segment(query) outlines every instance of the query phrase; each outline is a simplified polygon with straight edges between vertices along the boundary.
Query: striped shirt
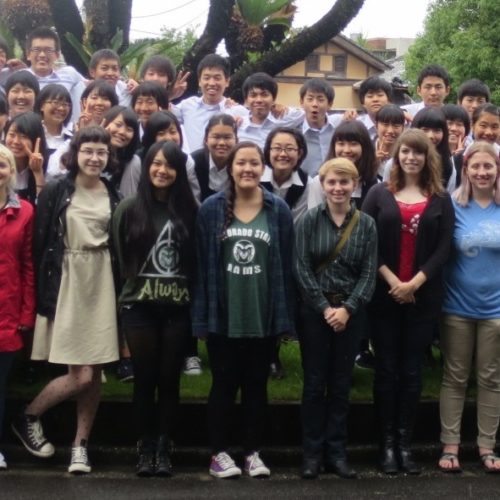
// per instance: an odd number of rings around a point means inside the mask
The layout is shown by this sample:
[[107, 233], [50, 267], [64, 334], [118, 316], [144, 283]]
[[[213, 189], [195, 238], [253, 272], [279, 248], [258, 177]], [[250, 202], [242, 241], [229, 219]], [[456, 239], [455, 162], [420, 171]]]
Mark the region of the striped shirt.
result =
[[[348, 297], [344, 302], [346, 308], [352, 314], [369, 301], [374, 291], [377, 268], [377, 235], [374, 220], [363, 212], [348, 240], [335, 260], [331, 262], [330, 258], [356, 208], [353, 204], [342, 225], [338, 227], [331, 218], [326, 202], [322, 204], [306, 212], [296, 225], [296, 257], [294, 261], [294, 272], [303, 300], [318, 312], [322, 313], [330, 305], [323, 293], [342, 293]], [[326, 267], [317, 274], [315, 270], [326, 260], [330, 261]]]

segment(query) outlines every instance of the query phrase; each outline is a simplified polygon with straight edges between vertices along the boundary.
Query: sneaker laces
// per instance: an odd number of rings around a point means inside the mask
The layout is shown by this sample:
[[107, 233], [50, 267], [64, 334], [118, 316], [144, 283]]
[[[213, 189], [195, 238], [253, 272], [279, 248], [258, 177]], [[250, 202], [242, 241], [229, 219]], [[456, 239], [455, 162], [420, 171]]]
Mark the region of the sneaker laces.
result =
[[198, 357], [188, 357], [186, 361], [186, 369], [196, 368], [200, 368], [201, 359]]
[[47, 441], [43, 433], [43, 429], [40, 421], [37, 419], [28, 423], [28, 434], [31, 440], [32, 440], [38, 445], [42, 445]]
[[235, 466], [235, 462], [233, 460], [227, 453], [223, 452], [221, 452], [215, 457], [215, 461], [223, 468], [226, 469]]
[[254, 468], [258, 467], [265, 466], [261, 458], [260, 457], [258, 452], [255, 452], [247, 456], [247, 462], [249, 467]]
[[73, 447], [72, 449], [72, 453], [71, 462], [74, 463], [82, 463], [86, 464], [88, 461], [87, 448], [82, 446], [77, 446], [79, 447]]

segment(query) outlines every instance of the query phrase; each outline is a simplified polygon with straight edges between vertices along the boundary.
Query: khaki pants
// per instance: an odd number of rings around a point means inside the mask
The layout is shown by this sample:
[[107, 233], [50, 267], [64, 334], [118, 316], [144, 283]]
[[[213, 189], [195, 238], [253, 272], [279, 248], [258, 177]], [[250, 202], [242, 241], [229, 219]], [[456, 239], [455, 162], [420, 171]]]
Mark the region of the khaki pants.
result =
[[475, 354], [477, 387], [477, 413], [478, 429], [477, 446], [493, 450], [495, 446], [495, 439], [500, 417], [500, 319], [476, 320], [453, 315], [444, 315], [441, 333], [441, 346], [444, 357], [444, 369], [440, 397], [441, 442], [445, 444], [459, 444], [461, 421], [466, 392], [473, 357]]

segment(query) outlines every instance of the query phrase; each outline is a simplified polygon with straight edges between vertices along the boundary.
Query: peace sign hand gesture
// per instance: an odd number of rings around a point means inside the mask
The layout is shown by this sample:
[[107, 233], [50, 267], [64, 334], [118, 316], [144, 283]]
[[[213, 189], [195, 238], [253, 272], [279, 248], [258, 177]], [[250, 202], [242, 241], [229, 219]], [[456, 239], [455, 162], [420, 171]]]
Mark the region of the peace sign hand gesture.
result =
[[44, 159], [40, 151], [40, 138], [37, 138], [35, 144], [34, 151], [32, 152], [29, 147], [25, 144], [25, 151], [29, 158], [28, 165], [31, 170], [36, 177], [38, 173], [43, 175], [43, 163]]

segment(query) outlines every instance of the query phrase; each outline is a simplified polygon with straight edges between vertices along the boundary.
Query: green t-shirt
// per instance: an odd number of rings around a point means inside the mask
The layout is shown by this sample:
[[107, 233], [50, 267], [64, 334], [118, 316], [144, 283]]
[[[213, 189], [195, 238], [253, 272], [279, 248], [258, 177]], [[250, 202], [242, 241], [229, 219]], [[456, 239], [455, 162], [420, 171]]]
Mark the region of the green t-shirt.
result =
[[255, 218], [247, 224], [235, 218], [226, 231], [226, 237], [223, 243], [223, 260], [225, 280], [226, 299], [228, 315], [227, 320], [227, 331], [228, 337], [263, 337], [267, 335], [268, 323], [268, 257], [270, 242], [270, 236], [266, 212], [262, 209]]

